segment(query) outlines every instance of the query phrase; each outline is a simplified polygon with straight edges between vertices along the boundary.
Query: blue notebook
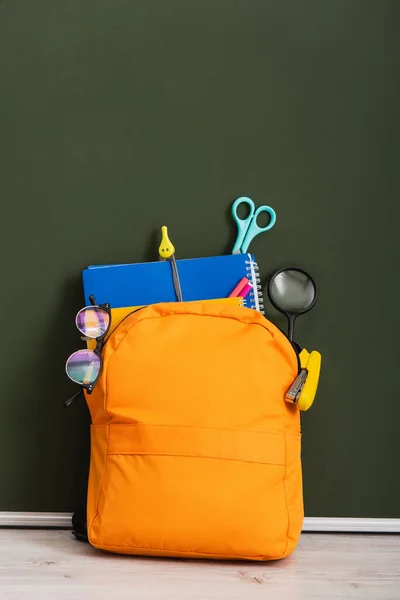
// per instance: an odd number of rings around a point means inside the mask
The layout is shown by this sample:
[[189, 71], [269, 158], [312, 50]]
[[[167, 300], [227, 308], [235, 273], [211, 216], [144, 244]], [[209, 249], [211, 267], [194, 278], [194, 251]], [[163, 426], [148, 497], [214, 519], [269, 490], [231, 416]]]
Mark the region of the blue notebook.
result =
[[[171, 264], [168, 260], [143, 263], [90, 266], [82, 272], [84, 290], [86, 305], [90, 304], [89, 297], [93, 293], [97, 303], [109, 303], [112, 308], [152, 304], [177, 300], [174, 289]], [[234, 254], [211, 257], [176, 260], [181, 285], [183, 301], [207, 300], [227, 297], [243, 277], [247, 277], [254, 288], [246, 298], [245, 306], [263, 312], [263, 302], [257, 263], [252, 254]]]

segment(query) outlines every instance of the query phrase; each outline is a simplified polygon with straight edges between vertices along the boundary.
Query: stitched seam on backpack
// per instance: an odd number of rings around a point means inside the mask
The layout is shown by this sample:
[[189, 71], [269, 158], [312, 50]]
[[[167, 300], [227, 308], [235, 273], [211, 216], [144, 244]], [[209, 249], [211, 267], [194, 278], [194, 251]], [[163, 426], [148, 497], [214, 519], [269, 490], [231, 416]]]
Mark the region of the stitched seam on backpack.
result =
[[110, 425], [107, 425], [107, 439], [106, 448], [104, 456], [104, 463], [103, 472], [101, 476], [98, 493], [96, 501], [96, 511], [94, 516], [88, 528], [88, 536], [90, 541], [91, 532], [93, 525], [99, 514], [99, 506], [100, 498], [103, 487], [105, 475], [107, 471], [108, 451], [110, 440]]
[[266, 462], [258, 460], [244, 459], [238, 459], [226, 457], [220, 457], [196, 454], [184, 453], [175, 453], [143, 451], [144, 452], [108, 452], [106, 456], [154, 456], [177, 457], [200, 458], [218, 460], [222, 460], [255, 464], [261, 464], [271, 466], [280, 466], [278, 467], [286, 466], [281, 462]]
[[107, 387], [108, 375], [108, 367], [109, 357], [107, 357], [107, 364], [106, 362], [104, 356], [103, 359], [104, 383], [103, 407], [104, 411], [107, 416], [107, 417], [111, 422], [111, 417], [107, 409], [107, 401], [108, 391]]
[[165, 548], [149, 547], [144, 547], [128, 545], [123, 545], [107, 544], [99, 541], [95, 543], [95, 546], [110, 548], [119, 548], [123, 549], [130, 548], [134, 550], [145, 551], [149, 551], [170, 552], [176, 555], [184, 554], [188, 553], [203, 556], [209, 556], [207, 555], [216, 556], [232, 557], [245, 558], [259, 558], [267, 560], [275, 560], [276, 557], [274, 557], [267, 555], [261, 554], [246, 556], [241, 555], [243, 554], [230, 554], [222, 552], [211, 552], [207, 551], [203, 552], [199, 552], [194, 550], [180, 550]]
[[[284, 431], [263, 431], [240, 428], [241, 427], [234, 428], [222, 427], [218, 426], [198, 425], [163, 424], [156, 423], [154, 424], [138, 422], [132, 422], [130, 423], [110, 423], [110, 426], [115, 427], [123, 427], [146, 428], [160, 427], [165, 428], [179, 428], [209, 430], [213, 430], [233, 432], [248, 432], [248, 433], [266, 436], [272, 435], [277, 436], [284, 436], [286, 435]], [[92, 427], [103, 427], [103, 424], [93, 424]], [[300, 434], [295, 433], [287, 435], [300, 436]]]
[[286, 482], [287, 472], [287, 461], [288, 457], [287, 446], [287, 437], [285, 433], [285, 464], [284, 468], [283, 487], [285, 499], [285, 503], [287, 514], [288, 524], [286, 534], [286, 543], [284, 551], [281, 556], [283, 556], [286, 554], [289, 542], [289, 534], [291, 526], [290, 518], [290, 514], [288, 502]]

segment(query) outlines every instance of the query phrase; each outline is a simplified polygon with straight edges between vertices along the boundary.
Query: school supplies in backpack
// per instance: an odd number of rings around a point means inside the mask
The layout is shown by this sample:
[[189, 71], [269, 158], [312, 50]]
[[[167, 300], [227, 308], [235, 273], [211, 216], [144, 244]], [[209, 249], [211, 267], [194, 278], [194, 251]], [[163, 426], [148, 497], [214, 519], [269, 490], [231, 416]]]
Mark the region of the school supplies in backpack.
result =
[[103, 368], [91, 395], [85, 395], [92, 418], [91, 437], [91, 457], [87, 511], [87, 530], [90, 543], [100, 549], [123, 554], [200, 558], [267, 560], [283, 558], [292, 552], [298, 542], [303, 522], [302, 482], [300, 452], [300, 420], [298, 407], [285, 401], [285, 394], [299, 373], [299, 361], [293, 346], [282, 332], [258, 312], [216, 302], [175, 303], [171, 302], [146, 307], [127, 316], [111, 334], [102, 349]]
[[[147, 305], [163, 302], [173, 302], [177, 300], [169, 261], [158, 261], [143, 263], [90, 266], [82, 272], [85, 300], [89, 305], [89, 297], [92, 293], [100, 304], [108, 302], [113, 308], [141, 305]], [[235, 254], [191, 259], [180, 259], [176, 261], [183, 298], [186, 301], [207, 300], [228, 297], [240, 280], [245, 277], [251, 282], [252, 288], [246, 299], [245, 306], [263, 312], [263, 300], [257, 262], [252, 254]]]

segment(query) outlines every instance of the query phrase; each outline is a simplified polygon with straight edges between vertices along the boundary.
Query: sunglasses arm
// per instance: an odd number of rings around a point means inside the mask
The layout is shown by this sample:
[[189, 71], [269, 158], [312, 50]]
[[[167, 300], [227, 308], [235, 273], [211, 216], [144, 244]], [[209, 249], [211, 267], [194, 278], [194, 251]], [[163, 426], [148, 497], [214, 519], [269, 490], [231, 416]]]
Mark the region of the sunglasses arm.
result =
[[82, 387], [79, 391], [74, 394], [74, 395], [64, 402], [65, 409], [66, 408], [67, 408], [77, 399], [83, 394], [83, 389]]

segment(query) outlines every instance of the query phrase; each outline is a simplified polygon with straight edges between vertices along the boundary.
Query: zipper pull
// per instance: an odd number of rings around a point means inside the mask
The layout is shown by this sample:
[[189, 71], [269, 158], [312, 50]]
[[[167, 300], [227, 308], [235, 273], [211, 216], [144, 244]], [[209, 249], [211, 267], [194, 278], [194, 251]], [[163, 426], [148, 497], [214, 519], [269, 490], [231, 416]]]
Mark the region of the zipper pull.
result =
[[64, 407], [67, 408], [81, 395], [83, 394], [83, 388], [80, 389], [80, 390], [67, 400], [64, 403]]

